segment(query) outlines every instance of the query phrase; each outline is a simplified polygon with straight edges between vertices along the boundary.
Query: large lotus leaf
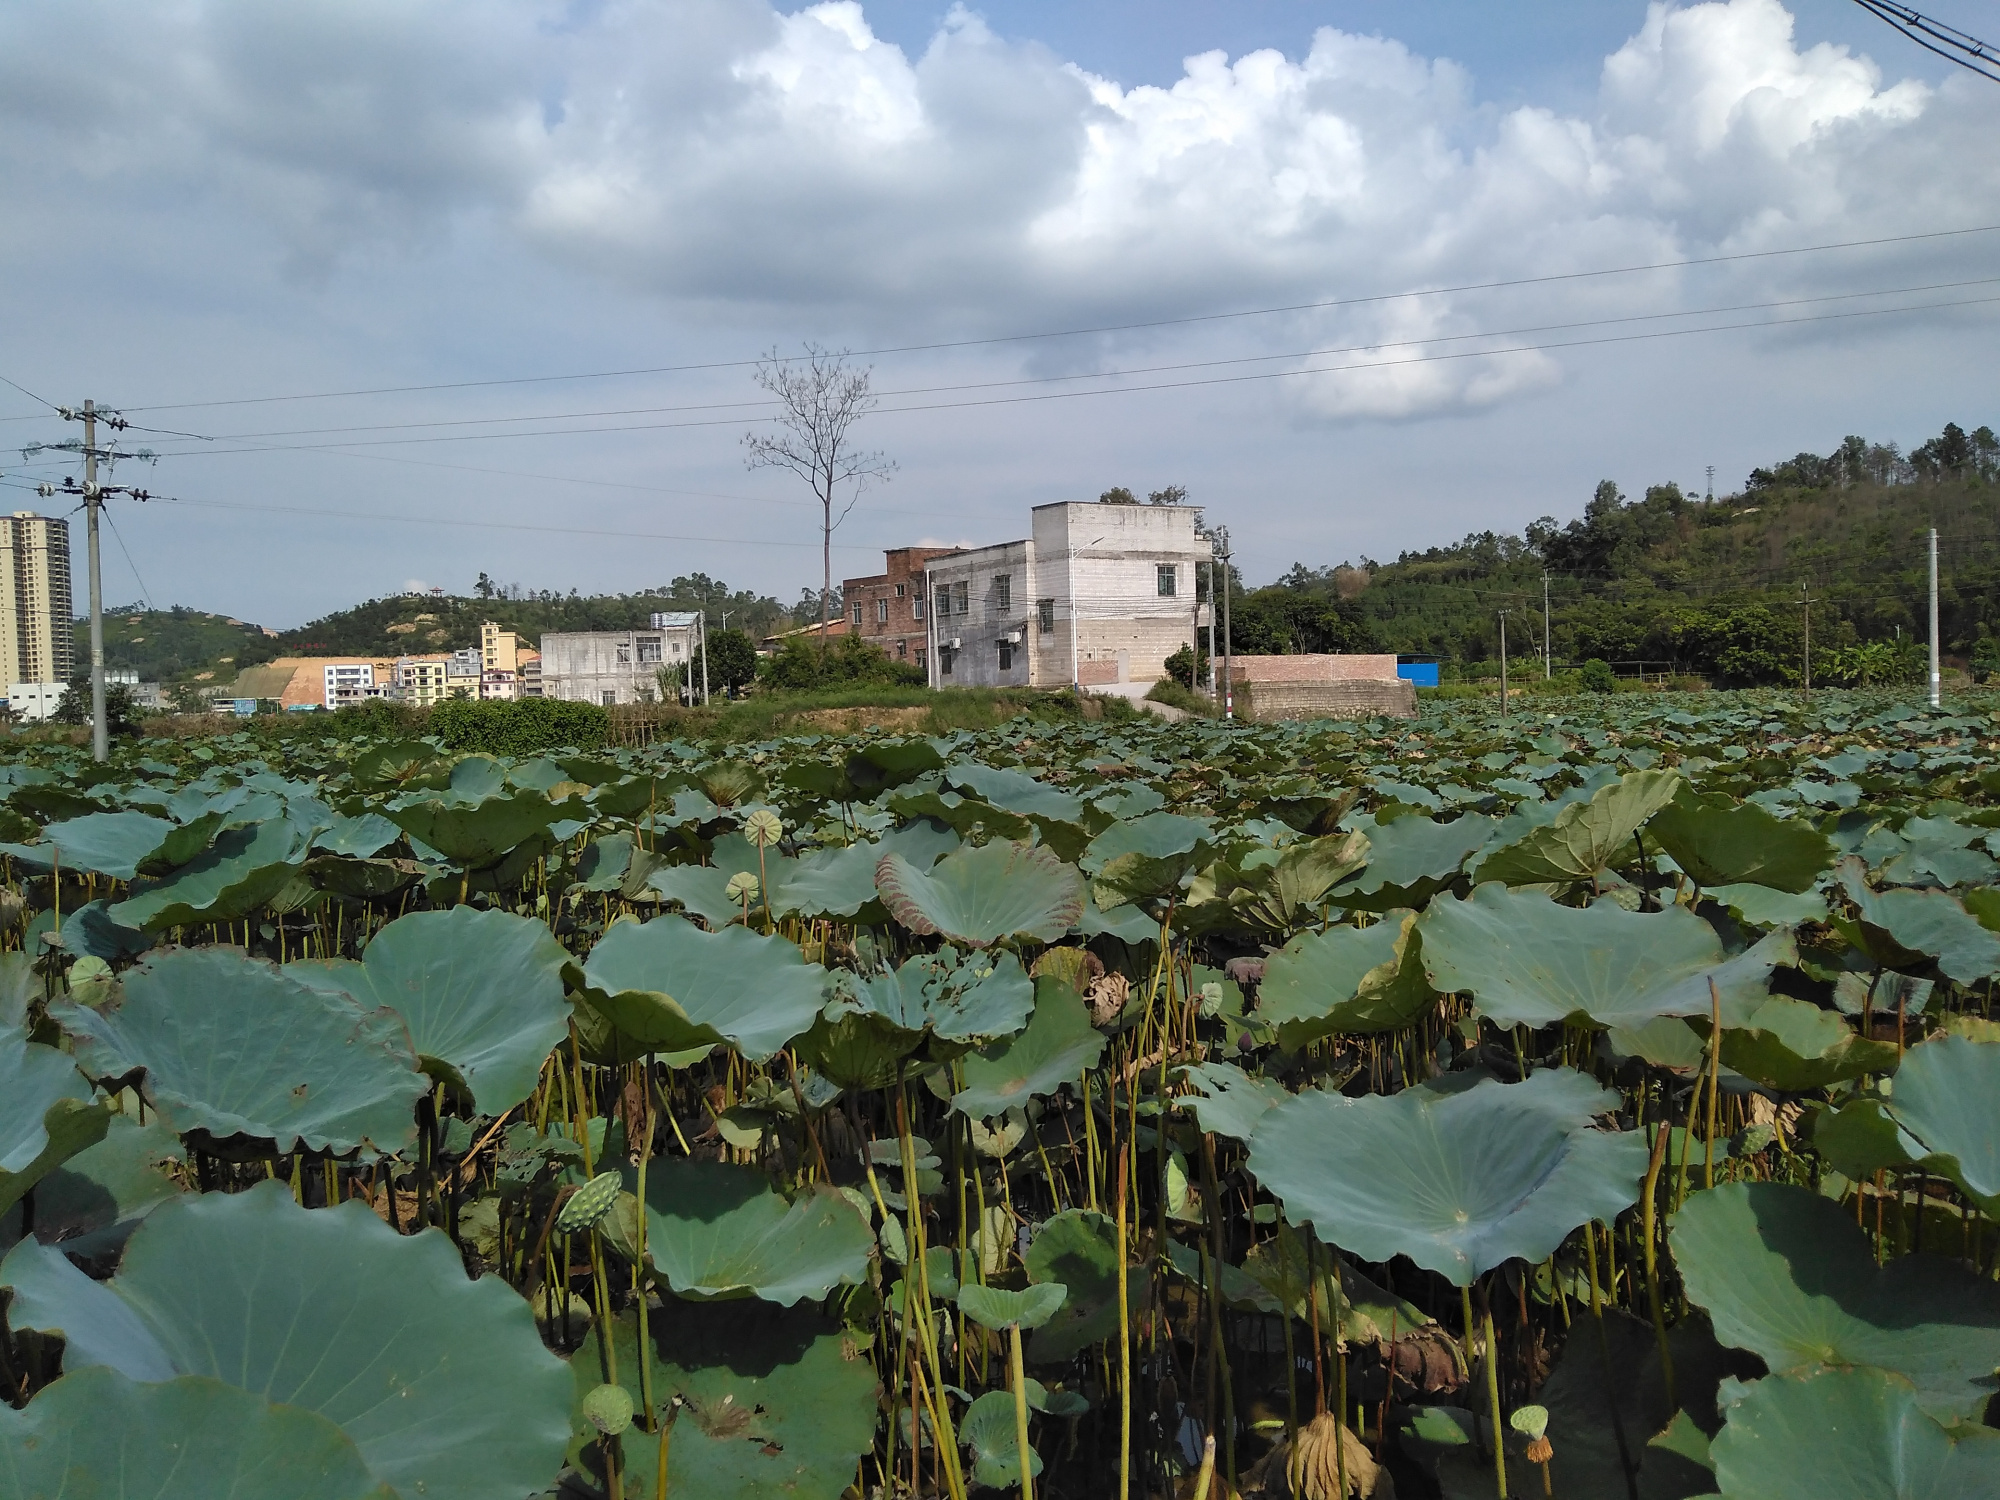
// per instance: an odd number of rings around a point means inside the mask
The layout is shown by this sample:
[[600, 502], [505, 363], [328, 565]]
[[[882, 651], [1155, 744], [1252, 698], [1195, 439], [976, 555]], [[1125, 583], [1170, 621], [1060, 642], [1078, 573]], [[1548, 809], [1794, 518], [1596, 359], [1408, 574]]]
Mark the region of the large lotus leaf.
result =
[[674, 1158], [652, 1163], [646, 1187], [647, 1255], [656, 1271], [679, 1296], [699, 1300], [752, 1297], [789, 1306], [804, 1298], [820, 1300], [836, 1285], [857, 1285], [865, 1276], [874, 1241], [869, 1225], [846, 1197], [825, 1187], [809, 1190], [789, 1205], [761, 1174], [749, 1168]]
[[1607, 899], [1583, 908], [1564, 907], [1540, 893], [1482, 883], [1467, 900], [1434, 900], [1421, 919], [1424, 964], [1439, 991], [1472, 993], [1479, 1011], [1503, 1026], [1573, 1023], [1630, 1028], [1660, 1017], [1711, 1013], [1710, 979], [1726, 1004], [1752, 1005], [1765, 999], [1772, 967], [1795, 961], [1796, 947], [1788, 930], [1774, 933], [1743, 954], [1730, 959], [1711, 926], [1683, 906], [1652, 913], [1632, 912]]
[[331, 854], [356, 858], [370, 858], [395, 843], [401, 836], [401, 829], [378, 813], [369, 812], [354, 816], [336, 817], [332, 827], [318, 834], [313, 841], [313, 849]]
[[1960, 1037], [1945, 1037], [1910, 1047], [1897, 1068], [1887, 1110], [1903, 1133], [1903, 1150], [1990, 1205], [2000, 1204], [2000, 1042], [1976, 1042]]
[[1265, 1112], [1290, 1096], [1280, 1082], [1267, 1077], [1250, 1075], [1234, 1065], [1220, 1061], [1186, 1065], [1177, 1070], [1178, 1075], [1198, 1091], [1180, 1096], [1173, 1101], [1177, 1106], [1192, 1109], [1202, 1130], [1248, 1141]]
[[1858, 918], [1872, 956], [1885, 965], [1906, 968], [1925, 957], [1935, 960], [1939, 971], [1961, 984], [1970, 985], [2000, 972], [2000, 935], [1986, 929], [1955, 897], [1945, 892], [1899, 889], [1873, 893], [1853, 871], [1851, 862], [1843, 862], [1844, 885], [1857, 907]]
[[59, 1020], [77, 1039], [77, 1063], [92, 1077], [117, 1080], [143, 1070], [141, 1089], [148, 1102], [178, 1131], [202, 1129], [219, 1138], [239, 1134], [272, 1140], [282, 1153], [300, 1148], [345, 1153], [364, 1146], [393, 1153], [415, 1139], [414, 1104], [427, 1087], [401, 1022], [391, 1011], [366, 1011], [346, 996], [310, 989], [272, 964], [221, 948], [166, 950], [123, 976], [122, 993], [100, 1009], [71, 1004], [54, 1007]]
[[1087, 874], [1097, 875], [1113, 860], [1133, 853], [1156, 860], [1191, 854], [1211, 839], [1214, 827], [1209, 821], [1166, 812], [1153, 812], [1138, 817], [1117, 821], [1093, 838], [1083, 852], [1079, 864]]
[[1031, 1282], [1061, 1284], [1067, 1288], [1067, 1298], [1049, 1321], [1034, 1330], [1025, 1350], [1028, 1360], [1036, 1364], [1063, 1363], [1088, 1346], [1117, 1335], [1117, 1240], [1115, 1222], [1101, 1213], [1073, 1208], [1057, 1214], [1042, 1224], [1024, 1257]]
[[[1241, 1272], [1266, 1293], [1256, 1304], [1262, 1311], [1281, 1312], [1288, 1304], [1299, 1321], [1311, 1321], [1316, 1303], [1319, 1325], [1342, 1344], [1388, 1341], [1435, 1321], [1417, 1307], [1377, 1285], [1344, 1258], [1322, 1248], [1314, 1255], [1314, 1268], [1308, 1268], [1305, 1237], [1295, 1232], [1261, 1240], [1246, 1256]], [[1335, 1281], [1335, 1259], [1339, 1262], [1338, 1285]]]
[[1992, 1374], [2000, 1362], [2000, 1288], [1954, 1261], [1928, 1255], [1904, 1256], [1878, 1268], [1867, 1235], [1837, 1203], [1803, 1188], [1773, 1183], [1735, 1183], [1692, 1194], [1671, 1222], [1670, 1243], [1689, 1299], [1709, 1311], [1719, 1341], [1757, 1353], [1775, 1373], [1801, 1374], [1826, 1366], [1871, 1365], [1897, 1373], [1912, 1383], [1923, 1408], [1941, 1417], [1974, 1417], [1992, 1394]]
[[34, 968], [34, 954], [26, 952], [0, 952], [0, 1030], [27, 1029], [29, 1009], [44, 996], [45, 980]]
[[890, 811], [905, 818], [939, 823], [966, 837], [975, 836], [1020, 840], [1032, 838], [1037, 826], [1031, 819], [1005, 810], [975, 797], [963, 797], [956, 792], [928, 790], [893, 792], [886, 803]]
[[188, 1376], [157, 1383], [139, 1383], [100, 1365], [68, 1375], [44, 1388], [23, 1411], [0, 1405], [0, 1493], [23, 1500], [219, 1500], [397, 1500], [391, 1491], [372, 1476], [352, 1440], [338, 1426], [316, 1413], [280, 1404], [212, 1378]]
[[1925, 1414], [1911, 1389], [1877, 1369], [1832, 1370], [1804, 1379], [1774, 1377], [1723, 1388], [1729, 1420], [1709, 1448], [1722, 1500], [1993, 1500], [2000, 1495], [2000, 1431], [1964, 1425], [1948, 1430]]
[[[973, 1479], [979, 1487], [1006, 1491], [1020, 1489], [1020, 1451], [1015, 1400], [1011, 1390], [999, 1389], [986, 1391], [972, 1401], [958, 1424], [956, 1436], [974, 1458]], [[1028, 1452], [1030, 1478], [1039, 1477], [1045, 1468], [1040, 1454], [1032, 1445]], [[1031, 1404], [1038, 1381], [1027, 1387]]]
[[1806, 1001], [1774, 995], [1751, 1007], [1724, 1006], [1721, 1063], [1753, 1080], [1789, 1092], [1825, 1087], [1841, 1080], [1896, 1068], [1896, 1046], [1861, 1037], [1842, 1016]]
[[1701, 795], [1683, 786], [1671, 802], [1652, 817], [1645, 830], [1696, 883], [1704, 887], [1748, 882], [1787, 893], [1804, 893], [1832, 865], [1835, 852], [1831, 843], [1813, 825], [1798, 819], [1779, 819], [1754, 803], [1740, 803], [1724, 795]]
[[1367, 864], [1357, 877], [1336, 888], [1333, 899], [1342, 906], [1359, 910], [1384, 911], [1400, 907], [1420, 908], [1436, 892], [1452, 882], [1467, 859], [1490, 840], [1498, 820], [1478, 814], [1466, 814], [1447, 823], [1411, 814], [1375, 827], [1368, 832]]
[[292, 964], [286, 971], [309, 985], [337, 984], [365, 1008], [386, 1007], [402, 1017], [421, 1065], [466, 1087], [481, 1113], [499, 1116], [532, 1093], [548, 1053], [567, 1033], [570, 1009], [565, 999], [562, 972], [570, 957], [543, 922], [502, 911], [461, 906], [442, 911], [412, 913], [387, 924], [368, 942], [362, 963]]
[[31, 1238], [15, 1246], [0, 1263], [0, 1285], [9, 1289], [8, 1320], [11, 1327], [60, 1336], [64, 1341], [64, 1363], [70, 1371], [97, 1365], [112, 1366], [133, 1380], [167, 1380], [179, 1373], [165, 1347], [132, 1307], [112, 1290], [79, 1271], [62, 1250]]
[[645, 923], [616, 922], [591, 950], [583, 974], [596, 1006], [626, 1037], [651, 1051], [681, 1051], [724, 1042], [754, 1061], [765, 1060], [810, 1028], [823, 1000], [825, 970], [805, 960], [797, 946], [781, 937], [756, 934], [739, 925], [708, 934], [684, 919], [670, 914]]
[[1260, 988], [1256, 1019], [1277, 1028], [1280, 1044], [1291, 1051], [1328, 1034], [1391, 1031], [1413, 1020], [1437, 1000], [1427, 979], [1416, 913], [1396, 910], [1367, 928], [1339, 926], [1299, 935], [1268, 959]]
[[93, 1091], [71, 1058], [58, 1049], [30, 1042], [20, 1029], [0, 1029], [0, 1213], [4, 1213], [38, 1182], [69, 1159], [104, 1137], [110, 1113], [105, 1105], [89, 1103]]
[[161, 880], [136, 884], [129, 898], [110, 907], [107, 916], [119, 926], [153, 932], [190, 924], [236, 920], [264, 905], [294, 878], [310, 844], [310, 831], [304, 832], [283, 816], [221, 831], [211, 846]]
[[1598, 789], [1587, 801], [1578, 800], [1562, 808], [1552, 821], [1530, 830], [1522, 837], [1482, 857], [1474, 874], [1480, 882], [1499, 881], [1511, 885], [1588, 880], [1600, 874], [1640, 827], [1672, 799], [1682, 783], [1677, 771], [1656, 770], [1633, 772]]
[[[877, 1426], [879, 1385], [865, 1343], [806, 1308], [784, 1309], [762, 1303], [673, 1304], [649, 1320], [655, 1349], [650, 1371], [656, 1403], [680, 1396], [684, 1404], [669, 1434], [666, 1494], [708, 1500], [836, 1500], [854, 1480], [857, 1460], [873, 1446]], [[598, 1328], [572, 1358], [571, 1461], [601, 1473], [593, 1428], [581, 1411], [582, 1398], [605, 1379]], [[623, 1470], [628, 1500], [653, 1500], [661, 1441], [635, 1424], [623, 1435]], [[641, 1396], [640, 1353], [635, 1316], [617, 1319], [615, 1341], [618, 1380], [638, 1404]]]
[[1509, 1259], [1544, 1260], [1579, 1224], [1610, 1219], [1634, 1202], [1647, 1160], [1646, 1142], [1639, 1132], [1606, 1132], [1591, 1127], [1593, 1116], [1617, 1109], [1617, 1098], [1575, 1071], [1555, 1067], [1513, 1085], [1487, 1080], [1460, 1092], [1442, 1093], [1423, 1087], [1351, 1099], [1315, 1089], [1270, 1109], [1252, 1135], [1249, 1167], [1262, 1184], [1283, 1200], [1288, 1218], [1312, 1223], [1322, 1237], [1366, 1261], [1384, 1262], [1400, 1254], [1462, 1286]]
[[383, 808], [383, 815], [409, 835], [458, 864], [471, 869], [481, 869], [499, 862], [509, 851], [548, 829], [564, 812], [540, 793], [526, 789], [502, 792], [475, 799], [454, 794], [441, 797], [416, 798]]
[[[284, 1184], [266, 1181], [243, 1193], [188, 1195], [163, 1206], [133, 1233], [117, 1275], [108, 1284], [81, 1282], [94, 1292], [112, 1294], [135, 1315], [176, 1374], [206, 1375], [329, 1418], [352, 1438], [373, 1476], [400, 1494], [472, 1500], [538, 1493], [555, 1478], [564, 1446], [568, 1379], [562, 1362], [543, 1348], [527, 1303], [498, 1279], [468, 1280], [458, 1248], [440, 1234], [401, 1236], [358, 1201], [315, 1212], [300, 1209]], [[13, 1258], [43, 1248], [28, 1241], [9, 1254]]]
[[1023, 1032], [968, 1054], [960, 1064], [965, 1087], [950, 1100], [953, 1109], [974, 1119], [985, 1119], [1026, 1103], [1029, 1098], [1049, 1095], [1097, 1064], [1106, 1040], [1091, 1024], [1089, 1013], [1070, 984], [1046, 977], [1036, 982], [1034, 1015]]
[[86, 903], [65, 916], [61, 935], [63, 951], [76, 956], [101, 958], [109, 963], [134, 957], [154, 945], [154, 937], [145, 933], [118, 925], [109, 917], [110, 901], [100, 898]]
[[96, 873], [127, 881], [136, 878], [140, 865], [154, 854], [176, 827], [171, 822], [135, 811], [93, 813], [47, 826], [43, 837], [58, 850], [65, 871]]
[[1786, 894], [1758, 884], [1739, 883], [1709, 887], [1702, 894], [1728, 909], [1742, 921], [1757, 927], [1785, 926], [1790, 927], [1809, 922], [1824, 922], [1828, 914], [1828, 906], [1823, 896], [1814, 893]]
[[1084, 814], [1081, 798], [1048, 785], [1023, 772], [966, 761], [953, 764], [945, 773], [946, 780], [993, 806], [1024, 817], [1040, 817], [1062, 822], [1078, 822]]
[[1332, 835], [1296, 844], [1283, 850], [1274, 863], [1246, 873], [1242, 889], [1232, 895], [1231, 904], [1238, 919], [1268, 930], [1288, 933], [1307, 923], [1317, 921], [1333, 887], [1360, 868], [1368, 856], [1370, 845], [1367, 835], [1357, 832]]
[[[59, 1245], [71, 1256], [92, 1257], [115, 1253], [138, 1222], [162, 1203], [182, 1193], [181, 1185], [163, 1169], [186, 1158], [179, 1137], [154, 1123], [140, 1125], [128, 1115], [113, 1114], [103, 1139], [72, 1156], [35, 1185], [34, 1234], [43, 1244]], [[22, 1236], [20, 1207], [0, 1212], [0, 1250], [10, 1249]]]
[[884, 853], [877, 867], [877, 888], [896, 922], [920, 935], [938, 934], [972, 947], [985, 947], [1020, 934], [1047, 943], [1061, 938], [1083, 913], [1084, 889], [1078, 872], [1045, 848], [998, 840], [980, 847], [960, 849], [944, 857], [928, 874], [899, 853]]
[[[645, 877], [645, 885], [666, 901], [677, 903], [688, 912], [700, 917], [713, 929], [721, 929], [744, 914], [745, 906], [729, 895], [726, 889], [733, 872], [711, 865], [684, 864], [659, 867]], [[760, 886], [759, 895], [749, 903], [750, 909], [761, 912], [763, 893]]]
[[1034, 1009], [1034, 983], [1011, 952], [992, 957], [982, 952], [955, 962], [956, 954], [946, 953], [913, 955], [897, 968], [865, 979], [849, 978], [847, 996], [857, 1012], [876, 1016], [903, 1032], [920, 1033], [928, 1029], [947, 1042], [973, 1042], [1011, 1035], [1021, 1030]]

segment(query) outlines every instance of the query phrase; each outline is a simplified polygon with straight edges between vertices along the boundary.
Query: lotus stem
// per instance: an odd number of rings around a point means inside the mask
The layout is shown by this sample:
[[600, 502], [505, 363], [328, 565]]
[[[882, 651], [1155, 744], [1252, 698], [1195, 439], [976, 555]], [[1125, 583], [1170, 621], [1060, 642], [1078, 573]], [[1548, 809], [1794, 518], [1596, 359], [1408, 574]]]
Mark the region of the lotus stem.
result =
[[[899, 1084], [897, 1100], [898, 1126], [908, 1211], [906, 1243], [911, 1265], [906, 1270], [906, 1286], [914, 1284], [917, 1295], [917, 1325], [919, 1340], [937, 1392], [934, 1413], [935, 1437], [944, 1466], [949, 1493], [961, 1500], [965, 1493], [964, 1480], [959, 1468], [955, 1434], [943, 1393], [944, 1383], [931, 1320], [931, 1301], [914, 1148], [910, 1129], [907, 1090]], [[919, 1433], [913, 1432], [913, 1443], [919, 1441]], [[918, 1418], [913, 1406], [913, 1427]]]
[[1707, 1103], [1707, 1126], [1705, 1148], [1705, 1187], [1714, 1188], [1714, 1149], [1718, 1123], [1719, 1051], [1721, 1036], [1719, 992], [1711, 976], [1709, 983], [1712, 1005]]
[[[1349, 1411], [1346, 1355], [1342, 1347], [1342, 1309], [1345, 1304], [1344, 1291], [1341, 1282], [1340, 1264], [1336, 1253], [1329, 1247], [1328, 1255], [1332, 1266], [1333, 1289], [1335, 1294], [1331, 1309], [1334, 1325], [1330, 1341], [1332, 1356], [1336, 1362], [1337, 1376], [1338, 1422], [1343, 1429]], [[1346, 1446], [1344, 1433], [1337, 1429], [1336, 1460], [1341, 1500], [1346, 1500], [1348, 1487], [1345, 1457]], [[1489, 1317], [1487, 1337], [1490, 1352], [1492, 1341], [1491, 1326]], [[1504, 1484], [1501, 1492], [1504, 1500]]]
[[1646, 1270], [1649, 1310], [1659, 1350], [1669, 1412], [1679, 1411], [1674, 1369], [1668, 1344], [1659, 1281], [1656, 1240], [1657, 1196], [1658, 1179], [1670, 1135], [1670, 1127], [1664, 1115], [1657, 1125], [1649, 1167], [1645, 1177], [1642, 1215], [1643, 1261]]
[[1206, 1500], [1213, 1479], [1216, 1447], [1215, 1438], [1212, 1432], [1205, 1437], [1203, 1456], [1193, 1493], [1192, 1500]]
[[1116, 1214], [1117, 1273], [1116, 1280], [1119, 1323], [1119, 1356], [1118, 1381], [1120, 1408], [1120, 1439], [1118, 1469], [1118, 1500], [1129, 1500], [1131, 1439], [1131, 1355], [1128, 1277], [1128, 1214], [1127, 1193], [1130, 1147], [1129, 1139], [1118, 1160]]
[[[1293, 1242], [1288, 1223], [1281, 1212], [1278, 1219], [1280, 1298], [1284, 1306], [1283, 1331], [1286, 1365], [1286, 1437], [1288, 1453], [1296, 1451], [1298, 1422], [1297, 1366], [1295, 1349], [1293, 1301], [1291, 1295], [1291, 1277]], [[1307, 1296], [1312, 1295], [1309, 1279]]]
[[1604, 1374], [1603, 1389], [1629, 1500], [1639, 1500], [1635, 1469], [1622, 1420], [1614, 1395], [1614, 1373], [1602, 1312], [1602, 1302], [1598, 1281], [1598, 1266], [1595, 1239], [1595, 1221], [1586, 1221], [1584, 1229], [1591, 1307]]
[[[1221, 1423], [1225, 1457], [1225, 1473], [1232, 1486], [1236, 1481], [1234, 1437], [1235, 1417], [1232, 1376], [1226, 1348], [1225, 1325], [1220, 1289], [1223, 1242], [1221, 1227], [1220, 1196], [1214, 1162], [1212, 1135], [1203, 1134], [1203, 1167], [1204, 1189], [1209, 1214], [1213, 1280], [1208, 1283], [1212, 1325], [1211, 1338], [1211, 1361], [1219, 1373], [1222, 1397]], [[1290, 1349], [1290, 1308], [1287, 1304], [1285, 1321], [1288, 1354]]]
[[[1490, 1297], [1482, 1290], [1481, 1304], [1482, 1328], [1485, 1345], [1486, 1379], [1493, 1432], [1496, 1486], [1499, 1500], [1507, 1500], [1508, 1492], [1500, 1390], [1499, 1386], [1497, 1342], [1491, 1317]], [[1469, 1287], [1466, 1293], [1469, 1310]]]
[[1009, 1352], [1013, 1385], [1017, 1443], [1020, 1468], [1020, 1488], [1022, 1500], [1033, 1500], [1033, 1492], [1028, 1407], [1020, 1326], [1018, 1322], [1008, 1324]]
[[653, 1054], [649, 1052], [645, 1060], [644, 1123], [636, 1179], [637, 1224], [636, 1243], [635, 1290], [637, 1295], [640, 1357], [641, 1409], [649, 1426], [657, 1422], [653, 1401], [648, 1296], [646, 1281], [647, 1230], [646, 1187], [648, 1164], [652, 1151], [654, 1129], [652, 1095]]

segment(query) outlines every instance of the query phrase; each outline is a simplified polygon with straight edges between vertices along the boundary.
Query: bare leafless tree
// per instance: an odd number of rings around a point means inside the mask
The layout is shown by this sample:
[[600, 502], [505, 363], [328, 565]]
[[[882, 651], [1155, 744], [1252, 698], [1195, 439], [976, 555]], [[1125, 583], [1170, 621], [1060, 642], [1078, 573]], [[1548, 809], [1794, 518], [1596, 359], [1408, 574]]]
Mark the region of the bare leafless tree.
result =
[[[872, 369], [850, 367], [846, 351], [830, 351], [809, 343], [803, 357], [781, 358], [775, 349], [758, 361], [754, 380], [777, 400], [776, 431], [747, 433], [743, 438], [748, 468], [784, 468], [807, 482], [822, 507], [823, 583], [821, 594], [821, 646], [824, 651], [830, 630], [831, 536], [871, 481], [887, 481], [897, 465], [880, 451], [862, 451], [850, 446], [851, 429], [877, 402], [870, 389]], [[837, 518], [833, 510], [841, 487], [849, 487], [849, 499]]]

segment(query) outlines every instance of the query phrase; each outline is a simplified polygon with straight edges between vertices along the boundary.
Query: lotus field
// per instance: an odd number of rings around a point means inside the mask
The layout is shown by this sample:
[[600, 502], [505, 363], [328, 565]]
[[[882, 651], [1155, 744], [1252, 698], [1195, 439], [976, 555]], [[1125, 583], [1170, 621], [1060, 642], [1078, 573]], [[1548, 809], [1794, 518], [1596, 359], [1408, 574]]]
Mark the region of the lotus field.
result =
[[1507, 723], [1445, 707], [1412, 724], [1013, 723], [939, 738], [817, 737], [498, 760], [383, 739], [142, 741], [99, 766], [66, 747], [20, 747], [0, 768], [0, 1300], [0, 1496], [132, 1500], [508, 1500], [535, 1495], [738, 1500], [937, 1496], [1398, 1496], [1781, 1500], [2000, 1496], [2000, 1022], [2000, 716], [1851, 698], [1716, 697], [1600, 705]]

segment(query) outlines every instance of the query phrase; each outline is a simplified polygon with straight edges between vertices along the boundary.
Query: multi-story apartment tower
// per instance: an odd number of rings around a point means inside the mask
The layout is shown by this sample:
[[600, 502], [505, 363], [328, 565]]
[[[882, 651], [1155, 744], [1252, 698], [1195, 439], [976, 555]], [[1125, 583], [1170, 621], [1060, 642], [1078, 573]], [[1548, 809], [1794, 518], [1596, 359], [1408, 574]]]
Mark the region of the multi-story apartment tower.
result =
[[68, 522], [21, 510], [0, 522], [0, 544], [6, 555], [0, 563], [0, 670], [9, 684], [67, 682], [72, 670], [72, 600]]

